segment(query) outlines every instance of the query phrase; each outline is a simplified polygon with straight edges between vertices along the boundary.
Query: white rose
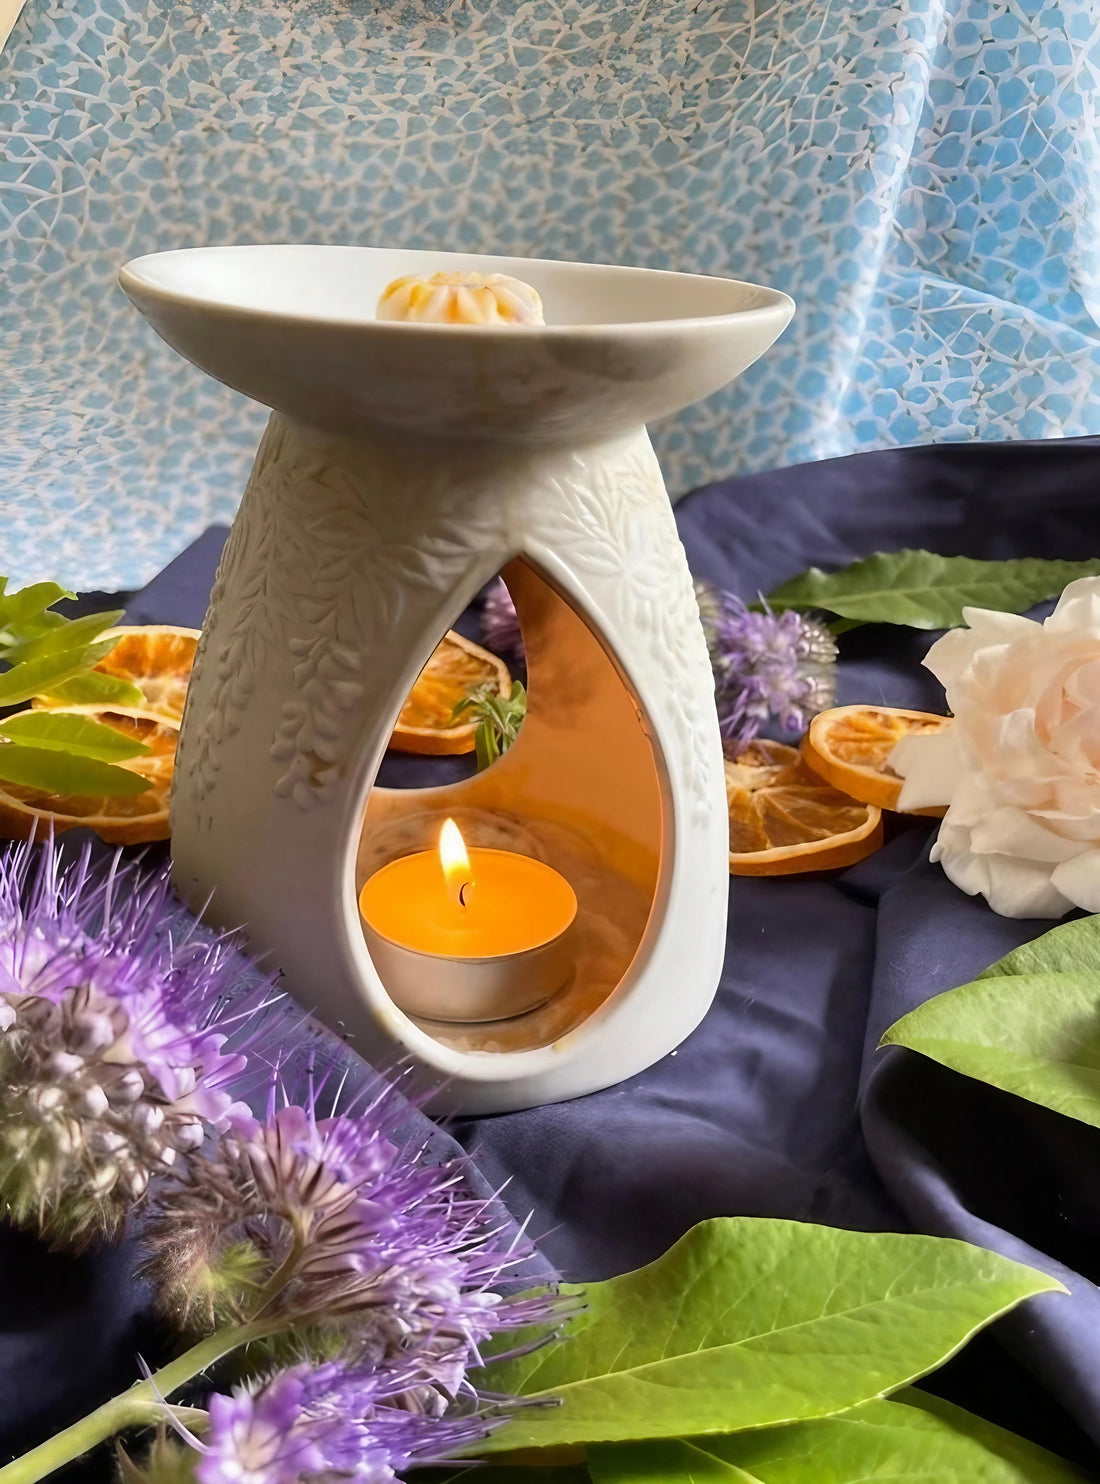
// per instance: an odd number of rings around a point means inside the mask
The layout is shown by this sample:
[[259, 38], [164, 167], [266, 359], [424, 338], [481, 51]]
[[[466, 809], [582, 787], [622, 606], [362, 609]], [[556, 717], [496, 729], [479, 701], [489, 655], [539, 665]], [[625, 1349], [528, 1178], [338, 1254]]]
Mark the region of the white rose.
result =
[[983, 895], [995, 912], [1008, 917], [1060, 917], [1073, 906], [1100, 913], [1100, 578], [1085, 578], [1067, 585], [1054, 613], [1042, 624], [1019, 616], [972, 608], [963, 611], [969, 628], [952, 631], [931, 646], [924, 664], [943, 682], [954, 722], [940, 732], [903, 739], [893, 750], [889, 764], [905, 779], [898, 804], [902, 810], [948, 804], [931, 857], [964, 892]]

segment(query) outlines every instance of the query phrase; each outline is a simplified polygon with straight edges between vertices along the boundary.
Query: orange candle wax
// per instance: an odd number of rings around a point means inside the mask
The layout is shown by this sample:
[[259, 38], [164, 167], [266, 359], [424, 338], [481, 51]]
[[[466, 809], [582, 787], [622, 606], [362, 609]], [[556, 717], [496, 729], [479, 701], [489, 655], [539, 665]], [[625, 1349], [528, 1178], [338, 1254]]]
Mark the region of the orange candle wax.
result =
[[427, 851], [396, 859], [369, 878], [360, 894], [360, 911], [372, 930], [392, 943], [423, 954], [460, 959], [486, 959], [523, 953], [552, 941], [568, 929], [577, 911], [576, 895], [566, 879], [546, 864], [510, 851], [474, 847], [468, 852], [470, 888], [465, 906], [448, 887], [437, 852]]
[[390, 996], [405, 1012], [427, 1020], [490, 1021], [527, 1013], [555, 995], [569, 978], [571, 965], [568, 934], [577, 913], [577, 898], [565, 878], [542, 862], [505, 850], [476, 848], [468, 852], [456, 825], [448, 819], [441, 830], [439, 852], [422, 852], [393, 861], [369, 878], [359, 897], [367, 946]]

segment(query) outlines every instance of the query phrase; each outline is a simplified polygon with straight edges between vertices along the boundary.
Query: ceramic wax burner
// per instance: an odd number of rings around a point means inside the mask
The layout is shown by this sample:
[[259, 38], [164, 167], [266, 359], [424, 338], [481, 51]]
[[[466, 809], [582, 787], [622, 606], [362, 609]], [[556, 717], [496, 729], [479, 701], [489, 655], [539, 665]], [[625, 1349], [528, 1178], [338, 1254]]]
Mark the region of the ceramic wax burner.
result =
[[[718, 983], [725, 938], [728, 826], [711, 672], [688, 569], [645, 424], [711, 393], [743, 370], [779, 336], [794, 308], [784, 294], [735, 281], [608, 266], [357, 248], [270, 246], [171, 251], [141, 258], [122, 269], [121, 286], [166, 341], [210, 374], [274, 409], [217, 576], [183, 718], [172, 803], [173, 859], [178, 890], [222, 926], [245, 925], [253, 949], [286, 972], [288, 985], [375, 1062], [411, 1055], [445, 1088], [445, 1104], [469, 1112], [513, 1109], [584, 1094], [636, 1073], [676, 1046], [704, 1016]], [[576, 892], [566, 963], [543, 994], [487, 999], [495, 1019], [470, 1019], [457, 980], [425, 978], [426, 1001], [385, 980], [385, 953], [372, 960], [358, 903], [363, 886], [390, 863], [432, 848], [449, 816], [473, 849], [513, 852], [553, 867]], [[400, 707], [442, 635], [486, 583], [502, 570], [518, 611], [528, 656], [529, 710], [516, 743], [488, 770], [447, 787], [404, 791], [371, 787]], [[475, 327], [376, 321], [380, 290], [399, 275], [440, 269], [510, 274], [534, 286], [545, 302], [546, 326]]]

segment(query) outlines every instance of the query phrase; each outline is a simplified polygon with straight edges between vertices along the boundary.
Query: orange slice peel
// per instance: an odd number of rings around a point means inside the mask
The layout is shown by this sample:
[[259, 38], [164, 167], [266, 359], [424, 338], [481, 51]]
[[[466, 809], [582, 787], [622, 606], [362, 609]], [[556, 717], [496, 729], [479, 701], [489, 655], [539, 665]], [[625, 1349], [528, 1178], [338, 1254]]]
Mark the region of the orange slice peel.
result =
[[462, 716], [454, 718], [455, 706], [480, 687], [489, 686], [506, 698], [512, 694], [512, 679], [507, 666], [500, 658], [453, 631], [449, 631], [437, 647], [416, 681], [401, 711], [390, 741], [393, 750], [409, 753], [436, 755], [469, 753], [475, 750], [477, 721]]
[[200, 630], [185, 627], [160, 625], [118, 627], [105, 632], [103, 638], [118, 638], [115, 647], [95, 667], [97, 671], [131, 681], [143, 692], [142, 709], [177, 721], [182, 717], [184, 702], [200, 635]]
[[[141, 691], [140, 708], [175, 721], [180, 720], [200, 635], [200, 630], [186, 627], [163, 625], [133, 625], [104, 630], [101, 640], [116, 640], [115, 646], [94, 666], [94, 672], [128, 682]], [[68, 704], [43, 695], [34, 701], [35, 708], [46, 707], [72, 709]]]
[[[828, 709], [815, 716], [799, 748], [804, 762], [818, 778], [858, 800], [885, 810], [897, 811], [903, 780], [889, 767], [889, 757], [895, 745], [905, 737], [938, 732], [951, 724], [951, 717], [898, 708], [853, 705]], [[931, 807], [904, 812], [942, 818], [944, 807]]]
[[807, 768], [797, 749], [759, 738], [725, 768], [730, 830], [729, 873], [740, 876], [770, 876], [799, 874], [847, 867], [869, 856], [882, 845], [883, 833], [880, 808], [857, 801], [828, 784]]
[[110, 844], [131, 845], [169, 838], [169, 797], [179, 726], [178, 721], [143, 708], [106, 709], [90, 706], [54, 708], [90, 717], [146, 745], [149, 752], [118, 764], [136, 772], [148, 781], [148, 788], [137, 795], [105, 798], [79, 795], [57, 795], [7, 782], [0, 782], [0, 837], [11, 839], [44, 839], [52, 828], [55, 835], [77, 827], [89, 828]]

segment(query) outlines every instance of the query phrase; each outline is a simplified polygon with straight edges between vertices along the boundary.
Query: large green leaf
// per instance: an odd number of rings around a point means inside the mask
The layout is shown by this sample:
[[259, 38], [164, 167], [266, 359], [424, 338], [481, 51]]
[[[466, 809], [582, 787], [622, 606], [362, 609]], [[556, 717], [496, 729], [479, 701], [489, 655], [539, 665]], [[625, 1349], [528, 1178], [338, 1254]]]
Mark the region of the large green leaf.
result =
[[101, 723], [86, 715], [40, 709], [0, 720], [0, 736], [37, 748], [44, 748], [108, 762], [118, 762], [146, 754], [151, 750], [147, 745], [113, 727]]
[[869, 1484], [873, 1481], [909, 1481], [913, 1484], [1087, 1484], [1087, 1475], [1043, 1449], [936, 1398], [912, 1390], [891, 1401], [874, 1401], [835, 1417], [718, 1438], [595, 1445], [588, 1453], [592, 1484], [670, 1484], [674, 1481], [696, 1484]]
[[48, 695], [59, 685], [92, 667], [114, 647], [116, 640], [108, 640], [89, 645], [84, 645], [18, 664], [0, 676], [0, 706], [15, 705], [41, 695]]
[[92, 614], [58, 625], [51, 625], [46, 631], [24, 639], [7, 650], [3, 657], [12, 664], [35, 660], [90, 644], [106, 629], [112, 626], [123, 614], [123, 609]]
[[595, 1441], [727, 1432], [828, 1415], [897, 1389], [939, 1365], [978, 1329], [1030, 1295], [1061, 1287], [1047, 1276], [961, 1242], [916, 1235], [854, 1233], [788, 1221], [731, 1217], [702, 1223], [648, 1268], [584, 1288], [565, 1285], [565, 1293], [583, 1295], [588, 1308], [571, 1325], [567, 1340], [488, 1367], [486, 1388], [560, 1403], [526, 1410], [488, 1441], [488, 1451]]
[[983, 980], [992, 977], [1065, 972], [1087, 972], [1100, 973], [1100, 915], [1093, 915], [1079, 920], [1059, 925], [1011, 952], [984, 971], [978, 978]]
[[104, 674], [97, 671], [89, 671], [51, 688], [48, 694], [50, 700], [70, 705], [87, 705], [139, 707], [143, 706], [143, 695], [139, 687], [116, 676]]
[[883, 1037], [883, 1045], [903, 1045], [968, 1076], [1095, 1127], [1100, 1127], [1100, 918], [1095, 917], [1056, 928], [992, 966], [978, 980], [936, 996], [897, 1022]]
[[41, 790], [49, 794], [94, 796], [137, 796], [149, 787], [148, 781], [133, 771], [88, 757], [79, 757], [53, 750], [12, 743], [0, 747], [0, 780]]
[[1100, 559], [1085, 561], [1048, 561], [1030, 558], [988, 562], [964, 557], [943, 557], [920, 549], [875, 554], [832, 574], [814, 568], [774, 590], [767, 598], [772, 608], [819, 609], [861, 622], [884, 622], [924, 629], [950, 628], [963, 623], [962, 608], [972, 606], [1017, 613], [1044, 599], [1054, 597], [1073, 579], [1100, 574]]

